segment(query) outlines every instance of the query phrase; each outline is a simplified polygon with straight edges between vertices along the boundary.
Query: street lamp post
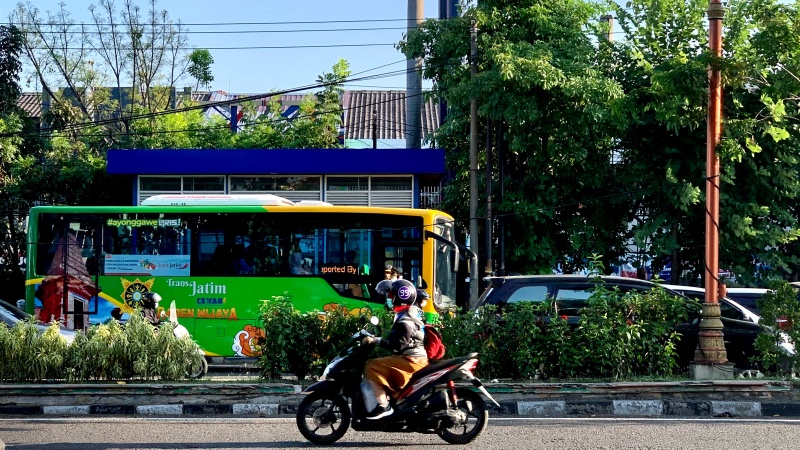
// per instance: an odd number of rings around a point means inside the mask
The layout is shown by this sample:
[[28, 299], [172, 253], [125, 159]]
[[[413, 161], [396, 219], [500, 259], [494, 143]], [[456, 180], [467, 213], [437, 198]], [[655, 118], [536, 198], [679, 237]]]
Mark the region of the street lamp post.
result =
[[[733, 366], [728, 363], [722, 330], [723, 325], [720, 319], [719, 291], [720, 286], [718, 278], [719, 274], [718, 254], [719, 244], [719, 216], [720, 162], [716, 150], [721, 138], [722, 92], [720, 70], [717, 61], [712, 61], [708, 70], [709, 81], [708, 94], [706, 194], [706, 224], [705, 229], [706, 239], [705, 262], [705, 301], [702, 310], [698, 342], [695, 358], [690, 367], [690, 374], [693, 379], [720, 379], [733, 378]], [[722, 57], [722, 22], [724, 15], [724, 7], [720, 0], [710, 0], [707, 12], [709, 23], [709, 45], [712, 55], [716, 58]]]

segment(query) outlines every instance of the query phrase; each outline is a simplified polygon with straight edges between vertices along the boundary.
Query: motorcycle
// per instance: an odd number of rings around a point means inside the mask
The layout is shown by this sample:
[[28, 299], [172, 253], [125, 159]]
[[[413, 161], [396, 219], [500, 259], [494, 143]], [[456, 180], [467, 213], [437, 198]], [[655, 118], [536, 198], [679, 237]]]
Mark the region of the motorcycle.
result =
[[[488, 412], [486, 404], [480, 395], [467, 387], [455, 386], [455, 381], [463, 379], [468, 381], [495, 404], [500, 406], [472, 372], [478, 364], [477, 353], [451, 359], [432, 362], [414, 375], [396, 399], [390, 399], [394, 414], [377, 420], [366, 419], [367, 413], [360, 388], [364, 367], [374, 346], [361, 344], [364, 338], [373, 334], [363, 329], [353, 335], [348, 345], [327, 365], [319, 381], [305, 389], [306, 396], [299, 405], [296, 420], [299, 431], [309, 441], [318, 445], [331, 444], [343, 437], [351, 423], [354, 430], [364, 431], [434, 433], [450, 444], [467, 444], [477, 438], [487, 426]], [[378, 319], [373, 316], [370, 323], [377, 325]]]

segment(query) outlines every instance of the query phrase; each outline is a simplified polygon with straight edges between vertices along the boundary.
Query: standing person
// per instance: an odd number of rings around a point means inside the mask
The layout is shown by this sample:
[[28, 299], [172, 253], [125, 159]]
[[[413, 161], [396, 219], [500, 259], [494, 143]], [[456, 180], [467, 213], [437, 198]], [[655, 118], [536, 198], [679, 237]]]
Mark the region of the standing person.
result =
[[401, 269], [397, 267], [390, 264], [386, 264], [384, 274], [386, 280], [394, 281], [403, 278], [402, 275], [403, 274]]
[[376, 287], [376, 292], [389, 296], [394, 307], [395, 317], [394, 323], [387, 338], [368, 336], [363, 339], [364, 344], [376, 344], [391, 351], [391, 356], [373, 359], [366, 363], [361, 388], [368, 419], [376, 420], [392, 414], [393, 410], [389, 402], [389, 395], [397, 395], [411, 378], [414, 373], [428, 365], [427, 355], [424, 345], [424, 324], [421, 319], [421, 311], [414, 304], [417, 299], [417, 291], [413, 284], [406, 280], [383, 280]]

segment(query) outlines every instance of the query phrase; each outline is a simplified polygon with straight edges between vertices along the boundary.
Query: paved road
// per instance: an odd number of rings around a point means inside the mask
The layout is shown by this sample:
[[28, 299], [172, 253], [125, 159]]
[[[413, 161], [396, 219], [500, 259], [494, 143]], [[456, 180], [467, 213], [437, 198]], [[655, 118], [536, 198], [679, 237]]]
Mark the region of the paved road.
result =
[[[499, 418], [491, 420], [487, 431], [473, 444], [463, 448], [484, 449], [542, 449], [555, 450], [578, 449], [725, 449], [800, 449], [800, 421], [779, 419], [613, 419], [609, 418], [541, 419], [510, 419]], [[105, 450], [205, 449], [214, 450], [243, 449], [316, 448], [303, 440], [290, 418], [238, 418], [138, 418], [128, 417], [69, 419], [0, 418], [0, 438], [9, 450]], [[361, 433], [350, 430], [335, 447], [380, 449], [450, 447], [434, 435]]]

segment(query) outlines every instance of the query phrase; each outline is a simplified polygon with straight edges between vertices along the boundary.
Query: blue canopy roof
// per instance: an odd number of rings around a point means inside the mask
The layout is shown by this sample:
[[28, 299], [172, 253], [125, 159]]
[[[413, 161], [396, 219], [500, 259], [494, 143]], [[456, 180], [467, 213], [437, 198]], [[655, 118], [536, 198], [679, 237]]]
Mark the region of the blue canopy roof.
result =
[[345, 149], [116, 149], [108, 151], [108, 174], [156, 175], [249, 174], [387, 174], [443, 175], [445, 171], [444, 149]]

